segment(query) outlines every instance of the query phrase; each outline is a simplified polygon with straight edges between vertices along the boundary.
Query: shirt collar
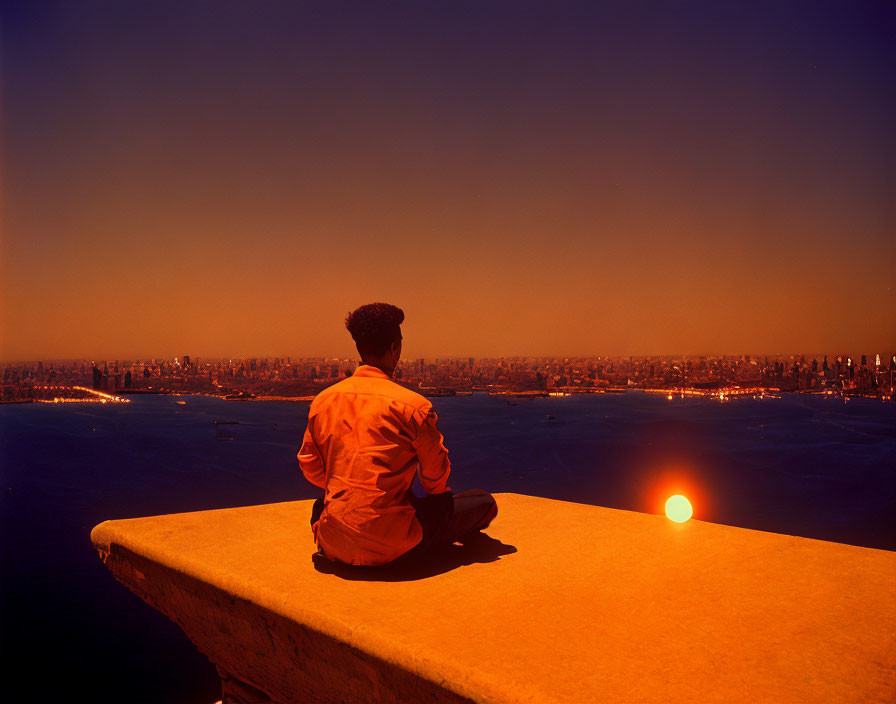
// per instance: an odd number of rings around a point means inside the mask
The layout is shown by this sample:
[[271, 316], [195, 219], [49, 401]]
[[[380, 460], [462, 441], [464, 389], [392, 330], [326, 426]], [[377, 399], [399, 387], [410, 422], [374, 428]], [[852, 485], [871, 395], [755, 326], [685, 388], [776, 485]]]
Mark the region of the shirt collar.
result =
[[352, 376], [363, 377], [374, 377], [384, 379], [391, 379], [391, 377], [386, 374], [380, 369], [374, 366], [365, 364], [360, 364], [355, 370]]

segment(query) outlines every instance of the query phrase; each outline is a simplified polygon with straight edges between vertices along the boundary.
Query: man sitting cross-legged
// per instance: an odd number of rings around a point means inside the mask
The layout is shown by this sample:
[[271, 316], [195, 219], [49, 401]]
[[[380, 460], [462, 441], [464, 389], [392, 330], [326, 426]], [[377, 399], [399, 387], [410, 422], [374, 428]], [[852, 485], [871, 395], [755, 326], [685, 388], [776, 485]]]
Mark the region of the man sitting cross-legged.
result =
[[[488, 526], [497, 513], [497, 502], [487, 491], [471, 490], [454, 494], [447, 485], [451, 467], [433, 406], [426, 398], [390, 380], [401, 354], [403, 310], [383, 302], [362, 306], [347, 316], [345, 323], [356, 344], [362, 362], [353, 375], [321, 391], [313, 400], [298, 460], [305, 478], [326, 492], [313, 506], [311, 524], [320, 555], [336, 563], [375, 566], [407, 562], [432, 549], [462, 541]], [[428, 496], [417, 498], [411, 488], [416, 472]]]

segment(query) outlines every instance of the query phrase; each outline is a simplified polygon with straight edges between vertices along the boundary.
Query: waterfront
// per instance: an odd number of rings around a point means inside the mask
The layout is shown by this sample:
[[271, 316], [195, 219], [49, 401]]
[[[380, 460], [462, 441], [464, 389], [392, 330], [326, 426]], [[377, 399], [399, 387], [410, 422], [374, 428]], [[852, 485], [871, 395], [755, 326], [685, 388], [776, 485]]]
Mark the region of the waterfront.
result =
[[[283, 401], [236, 403], [200, 396], [134, 396], [129, 404], [17, 404], [0, 408], [3, 455], [3, 559], [2, 563], [3, 655], [12, 682], [25, 685], [31, 699], [41, 701], [81, 694], [93, 701], [214, 701], [219, 692], [214, 668], [195, 650], [179, 629], [112, 579], [89, 544], [89, 530], [101, 520], [311, 498], [318, 494], [299, 474], [295, 456], [307, 416], [307, 404]], [[454, 467], [449, 486], [456, 491], [479, 487], [495, 492], [515, 492], [631, 510], [659, 512], [658, 500], [675, 487], [691, 493], [697, 519], [891, 550], [896, 549], [896, 472], [896, 406], [879, 400], [786, 394], [777, 399], [668, 398], [659, 394], [631, 393], [511, 399], [481, 394], [433, 399]], [[23, 682], [25, 665], [36, 659], [54, 676]], [[217, 440], [215, 421], [224, 422], [233, 439]], [[545, 527], [562, 539], [562, 525]]]

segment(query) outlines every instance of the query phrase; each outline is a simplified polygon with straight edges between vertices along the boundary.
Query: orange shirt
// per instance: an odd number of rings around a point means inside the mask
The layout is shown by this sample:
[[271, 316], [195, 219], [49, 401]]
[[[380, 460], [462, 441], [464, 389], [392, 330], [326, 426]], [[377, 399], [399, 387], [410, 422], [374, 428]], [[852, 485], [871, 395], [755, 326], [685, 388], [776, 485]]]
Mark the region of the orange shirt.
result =
[[407, 497], [416, 471], [427, 494], [449, 491], [450, 463], [441, 432], [436, 427], [437, 416], [427, 398], [395, 383], [377, 367], [361, 364], [351, 376], [321, 391], [312, 402], [307, 426], [298, 458], [303, 475], [313, 484], [325, 490], [325, 505], [319, 520], [312, 526], [315, 542], [328, 558], [349, 564], [364, 565], [382, 564], [400, 556], [418, 544], [422, 538], [422, 528]]

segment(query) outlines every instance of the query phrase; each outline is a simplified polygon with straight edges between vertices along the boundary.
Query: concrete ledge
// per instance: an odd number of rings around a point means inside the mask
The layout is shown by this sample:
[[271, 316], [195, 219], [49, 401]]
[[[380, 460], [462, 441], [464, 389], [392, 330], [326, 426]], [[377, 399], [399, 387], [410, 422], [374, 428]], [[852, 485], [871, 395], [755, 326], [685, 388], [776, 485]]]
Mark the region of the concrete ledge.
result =
[[225, 701], [324, 702], [896, 702], [896, 553], [692, 521], [679, 526], [662, 517], [514, 494], [496, 494], [500, 511], [484, 537], [404, 573], [320, 573], [310, 559], [315, 547], [308, 527], [312, 501], [305, 501], [103, 522], [90, 535], [105, 564], [120, 582], [175, 621], [221, 672]]

